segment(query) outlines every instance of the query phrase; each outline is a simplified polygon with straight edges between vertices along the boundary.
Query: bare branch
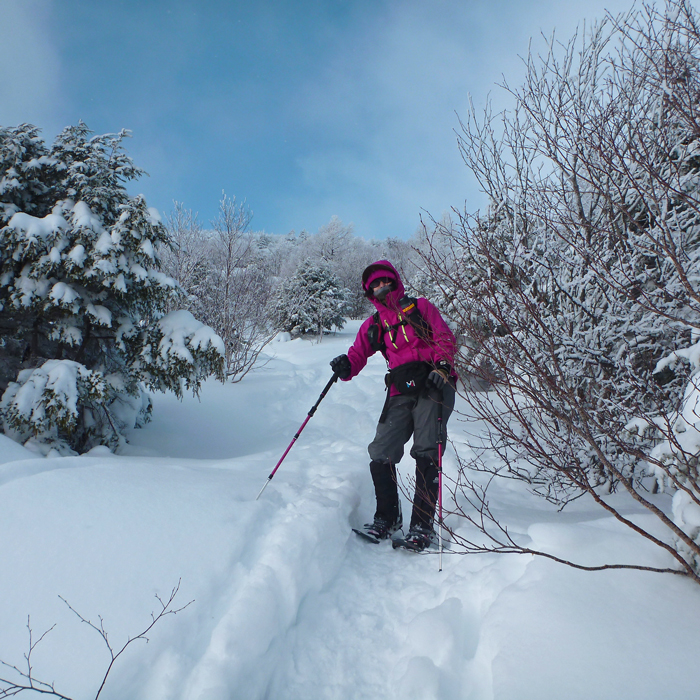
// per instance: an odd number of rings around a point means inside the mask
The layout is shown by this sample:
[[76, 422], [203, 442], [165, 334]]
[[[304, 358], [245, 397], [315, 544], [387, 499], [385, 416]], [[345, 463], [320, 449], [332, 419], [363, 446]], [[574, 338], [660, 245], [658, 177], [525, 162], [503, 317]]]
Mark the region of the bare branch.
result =
[[[173, 604], [180, 588], [181, 579], [172, 590], [167, 600], [162, 599], [157, 593], [155, 596], [160, 606], [160, 610], [151, 614], [151, 622], [138, 634], [130, 638], [117, 650], [111, 646], [102, 616], [98, 616], [99, 624], [95, 624], [75, 610], [63, 597], [58, 596], [77, 618], [96, 632], [102, 639], [109, 653], [110, 660], [94, 698], [97, 700], [102, 692], [112, 669], [117, 660], [132, 643], [138, 640], [148, 641], [147, 635], [162, 618], [179, 613], [191, 605], [194, 600], [181, 607], [174, 609]], [[63, 700], [73, 700], [55, 690], [54, 685], [39, 680], [34, 676], [31, 661], [32, 653], [50, 631], [54, 629], [55, 625], [43, 633], [38, 639], [34, 641], [30, 622], [28, 617], [27, 626], [29, 637], [29, 651], [25, 655], [26, 671], [0, 660], [1, 665], [17, 673], [22, 680], [17, 681], [0, 677], [0, 700], [18, 695], [26, 691], [30, 691], [46, 695]]]

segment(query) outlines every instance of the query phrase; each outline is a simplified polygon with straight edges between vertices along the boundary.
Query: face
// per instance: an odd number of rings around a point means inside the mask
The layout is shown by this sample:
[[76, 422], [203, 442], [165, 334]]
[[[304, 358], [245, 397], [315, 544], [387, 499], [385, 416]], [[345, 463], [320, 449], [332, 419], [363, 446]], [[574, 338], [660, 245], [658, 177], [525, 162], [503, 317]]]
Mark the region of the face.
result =
[[378, 278], [372, 281], [369, 286], [371, 290], [375, 291], [381, 289], [386, 286], [391, 286], [392, 280], [388, 277], [381, 277], [383, 278]]
[[373, 293], [374, 297], [381, 301], [383, 300], [393, 287], [393, 279], [388, 277], [374, 279], [369, 285], [370, 289]]

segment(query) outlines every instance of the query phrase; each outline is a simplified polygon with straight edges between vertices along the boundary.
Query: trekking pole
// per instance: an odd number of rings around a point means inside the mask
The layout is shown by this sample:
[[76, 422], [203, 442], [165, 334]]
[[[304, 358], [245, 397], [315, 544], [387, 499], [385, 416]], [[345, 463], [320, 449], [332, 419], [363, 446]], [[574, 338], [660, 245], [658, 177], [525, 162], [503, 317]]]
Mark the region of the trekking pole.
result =
[[334, 373], [331, 379], [324, 388], [315, 404], [308, 413], [306, 418], [280, 459], [274, 468], [258, 494], [255, 500], [258, 500], [260, 496], [272, 479], [285, 458], [298, 438], [308, 422], [316, 411], [319, 405], [332, 386], [339, 378], [338, 374]]
[[442, 467], [443, 445], [443, 396], [441, 398], [438, 408], [438, 508], [439, 530], [439, 573], [442, 569], [443, 541], [443, 512], [442, 489], [443, 476]]

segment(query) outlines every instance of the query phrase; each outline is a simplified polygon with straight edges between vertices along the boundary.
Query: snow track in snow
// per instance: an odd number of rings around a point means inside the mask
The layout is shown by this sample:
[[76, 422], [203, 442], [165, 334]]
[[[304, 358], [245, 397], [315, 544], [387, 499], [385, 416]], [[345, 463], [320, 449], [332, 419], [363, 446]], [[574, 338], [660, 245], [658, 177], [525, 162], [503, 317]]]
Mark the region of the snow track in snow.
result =
[[[155, 627], [148, 643], [133, 648], [117, 663], [103, 694], [104, 700], [326, 700], [449, 700], [646, 699], [695, 697], [700, 598], [693, 583], [673, 577], [630, 572], [582, 573], [533, 557], [445, 554], [440, 574], [436, 554], [418, 555], [360, 541], [349, 529], [369, 520], [375, 506], [366, 450], [383, 402], [383, 361], [375, 356], [358, 378], [333, 386], [259, 501], [254, 498], [331, 375], [327, 362], [349, 346], [358, 324], [319, 344], [303, 340], [272, 344], [268, 364], [236, 385], [205, 384], [200, 400], [155, 396], [154, 423], [134, 433], [120, 457], [96, 453], [78, 458], [35, 459], [17, 447], [0, 442], [0, 537], [0, 659], [17, 664], [26, 650], [27, 613], [38, 633], [58, 622], [33, 659], [37, 677], [56, 682], [57, 689], [78, 699], [93, 697], [107, 652], [57, 598], [59, 594], [92, 620], [101, 615], [115, 645], [141, 630], [155, 607], [153, 593], [163, 596], [182, 578], [178, 604], [195, 603]], [[516, 531], [581, 557], [650, 555], [628, 532], [581, 502], [561, 516], [511, 483], [494, 491], [495, 505]], [[404, 481], [412, 477], [413, 463], [407, 456], [397, 468]], [[456, 440], [465, 426], [452, 418], [449, 431]], [[449, 448], [445, 464], [448, 475], [456, 466]]]

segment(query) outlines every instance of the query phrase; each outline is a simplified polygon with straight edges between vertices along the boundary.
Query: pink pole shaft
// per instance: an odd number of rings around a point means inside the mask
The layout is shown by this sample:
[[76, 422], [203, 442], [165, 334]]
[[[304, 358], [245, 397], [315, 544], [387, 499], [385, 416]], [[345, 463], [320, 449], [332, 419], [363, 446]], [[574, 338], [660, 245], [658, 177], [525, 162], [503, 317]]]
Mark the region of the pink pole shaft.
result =
[[438, 460], [439, 480], [439, 492], [438, 496], [439, 508], [439, 521], [442, 526], [443, 518], [443, 511], [442, 488], [442, 446], [440, 443], [438, 452], [439, 454]]
[[442, 468], [443, 446], [443, 425], [442, 402], [438, 409], [438, 427], [439, 431], [438, 446], [438, 507], [439, 529], [439, 571], [442, 572], [443, 540], [443, 500], [442, 496], [443, 476]]
[[282, 456], [272, 471], [267, 480], [261, 489], [256, 498], [257, 501], [258, 499], [274, 476], [287, 455], [310, 419], [315, 413], [320, 403], [327, 393], [332, 385], [338, 380], [338, 376], [335, 372], [332, 377], [323, 390], [316, 403], [311, 409], [309, 413]]
[[270, 474], [257, 496], [256, 501], [258, 500], [265, 489], [272, 479], [287, 455], [298, 438], [311, 417], [310, 413], [307, 417], [293, 438], [286, 450]]
[[442, 572], [443, 539], [443, 512], [442, 489], [442, 443], [440, 443], [438, 449], [438, 468], [439, 490], [438, 496], [439, 510], [439, 537], [440, 541], [439, 548], [439, 571]]
[[312, 416], [308, 415], [299, 429], [295, 435], [284, 453], [270, 474], [269, 479], [272, 479], [280, 466], [303, 430]]

